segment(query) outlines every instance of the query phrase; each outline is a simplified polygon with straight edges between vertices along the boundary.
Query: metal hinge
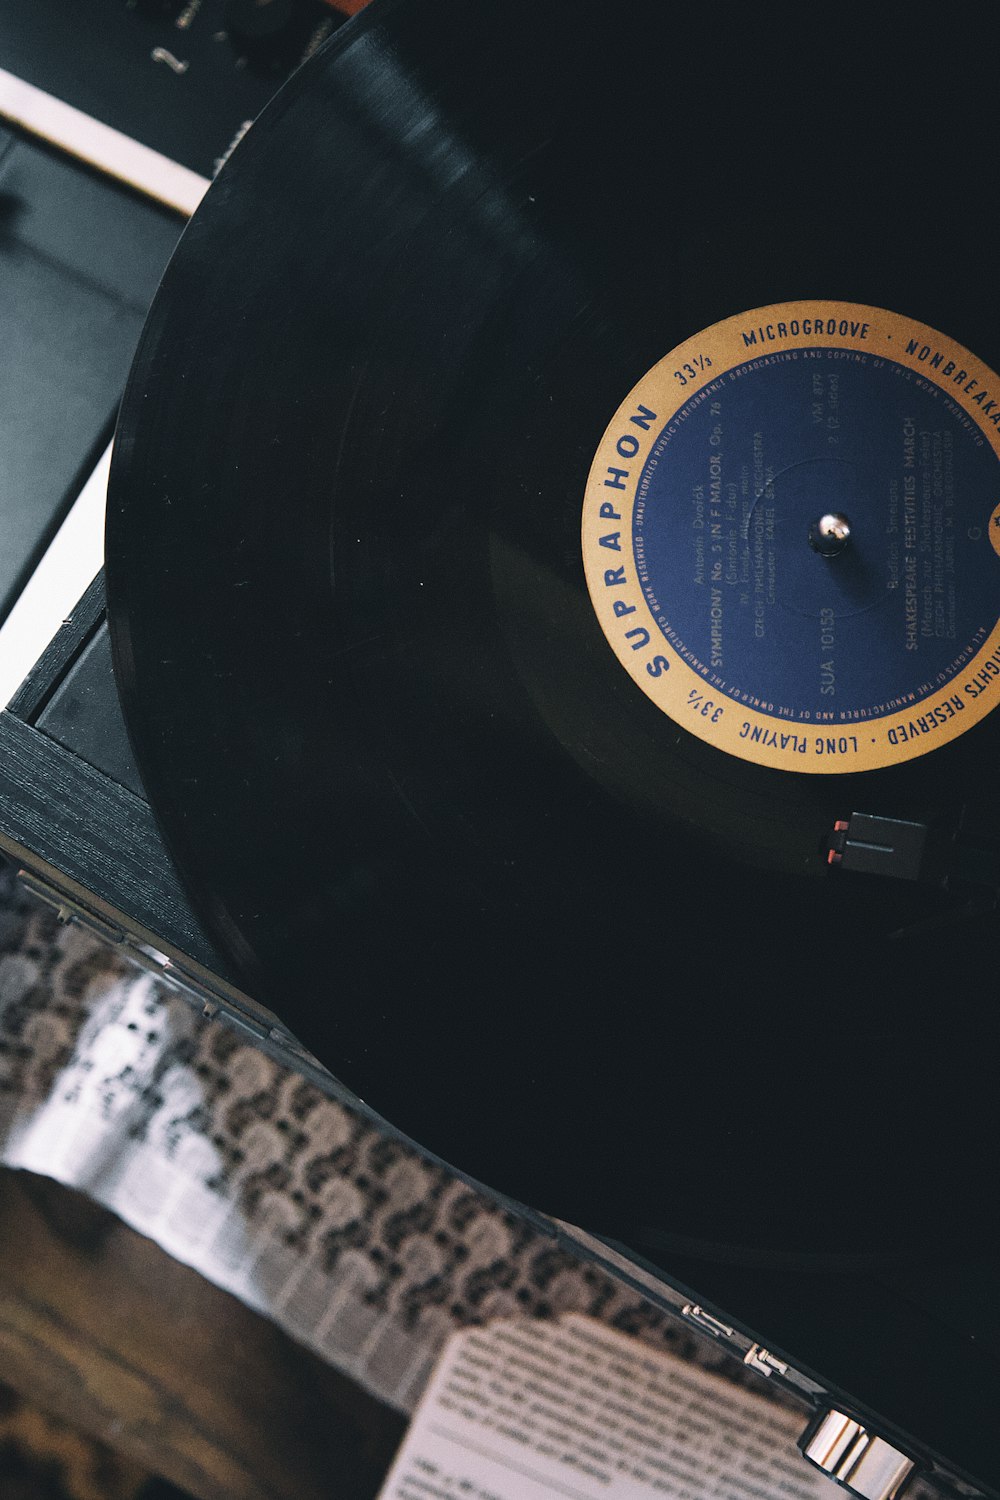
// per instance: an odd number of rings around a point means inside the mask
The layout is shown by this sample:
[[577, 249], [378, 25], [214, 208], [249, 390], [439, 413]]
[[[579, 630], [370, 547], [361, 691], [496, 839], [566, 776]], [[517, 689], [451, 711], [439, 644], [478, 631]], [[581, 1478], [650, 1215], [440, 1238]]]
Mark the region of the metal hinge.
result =
[[715, 1337], [734, 1338], [735, 1330], [707, 1312], [699, 1304], [685, 1303], [681, 1310], [683, 1316], [702, 1330]]
[[766, 1349], [758, 1344], [754, 1343], [744, 1356], [744, 1365], [768, 1377], [772, 1374], [787, 1375], [789, 1367]]
[[884, 1438], [866, 1428], [859, 1420], [833, 1409], [819, 1411], [799, 1441], [800, 1450], [806, 1459], [861, 1500], [896, 1500], [916, 1471], [915, 1460]]

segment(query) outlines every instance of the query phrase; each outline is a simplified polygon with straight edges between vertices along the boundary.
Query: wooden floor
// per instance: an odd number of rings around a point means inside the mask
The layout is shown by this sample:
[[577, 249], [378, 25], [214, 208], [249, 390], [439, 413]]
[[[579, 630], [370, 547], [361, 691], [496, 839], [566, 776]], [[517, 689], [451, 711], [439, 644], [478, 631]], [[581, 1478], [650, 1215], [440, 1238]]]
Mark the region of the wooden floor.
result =
[[404, 1417], [362, 1392], [276, 1328], [81, 1195], [44, 1179], [0, 1169], [0, 1380], [38, 1407], [98, 1438], [144, 1471], [161, 1476], [200, 1500], [367, 1500], [375, 1496], [406, 1426]]

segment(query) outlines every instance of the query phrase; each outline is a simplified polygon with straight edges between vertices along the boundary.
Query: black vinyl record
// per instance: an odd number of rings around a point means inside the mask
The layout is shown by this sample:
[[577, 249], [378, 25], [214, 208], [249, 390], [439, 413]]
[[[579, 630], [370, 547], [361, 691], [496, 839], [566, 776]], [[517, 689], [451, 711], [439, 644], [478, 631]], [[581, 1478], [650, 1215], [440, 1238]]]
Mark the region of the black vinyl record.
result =
[[[800, 38], [784, 16], [685, 19], [657, 3], [593, 9], [559, 0], [377, 0], [296, 74], [240, 144], [183, 236], [148, 320], [121, 412], [110, 491], [106, 576], [117, 673], [142, 776], [198, 910], [254, 996], [274, 1010], [333, 1073], [415, 1140], [498, 1190], [632, 1244], [781, 1259], [919, 1254], [987, 1234], [994, 1149], [996, 748], [992, 650], [1000, 586], [988, 563], [992, 471], [990, 370], [1000, 369], [1000, 304], [992, 284], [993, 198], [967, 105], [991, 97], [975, 59], [988, 50], [973, 18], [951, 17], [944, 60], [938, 33]], [[614, 568], [645, 556], [618, 508], [637, 448], [662, 430], [644, 485], [687, 453], [681, 536], [660, 534], [653, 561], [707, 643], [702, 682], [665, 705], [654, 693], [702, 667], [655, 601], [616, 604]], [[920, 876], [839, 869], [831, 831], [858, 811], [931, 832]], [[899, 534], [883, 516], [874, 563], [863, 522], [846, 561], [809, 548], [810, 512], [870, 511], [885, 410]], [[800, 388], [824, 448], [753, 476], [754, 441]], [[818, 630], [816, 691], [837, 715], [821, 725], [781, 702], [801, 636]], [[750, 695], [723, 676], [722, 606], [753, 683]], [[676, 397], [673, 427], [642, 393], [655, 368]], [[850, 610], [812, 600], [813, 579], [855, 591]], [[913, 90], [931, 55], [948, 64], [929, 98]], [[580, 542], [587, 495], [608, 531]], [[881, 661], [885, 589], [901, 604]], [[974, 878], [948, 861], [967, 844], [982, 856]], [[859, 434], [850, 466], [829, 444], [848, 428]], [[926, 651], [927, 683], [906, 675]]]

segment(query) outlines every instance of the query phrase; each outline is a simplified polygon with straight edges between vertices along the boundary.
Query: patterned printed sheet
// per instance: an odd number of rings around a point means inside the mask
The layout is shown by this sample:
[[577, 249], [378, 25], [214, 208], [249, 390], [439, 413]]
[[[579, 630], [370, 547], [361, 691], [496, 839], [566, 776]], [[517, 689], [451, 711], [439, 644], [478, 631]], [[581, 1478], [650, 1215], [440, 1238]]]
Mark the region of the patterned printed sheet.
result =
[[404, 1410], [413, 1409], [444, 1340], [455, 1328], [497, 1317], [584, 1312], [659, 1345], [729, 1370], [729, 1365], [635, 1292], [559, 1247], [531, 1225], [279, 1065], [218, 1021], [211, 1021], [96, 940], [19, 895], [9, 868], [0, 877], [0, 1161], [56, 1178], [86, 1192], [176, 1257], [262, 1312], [380, 1398]]

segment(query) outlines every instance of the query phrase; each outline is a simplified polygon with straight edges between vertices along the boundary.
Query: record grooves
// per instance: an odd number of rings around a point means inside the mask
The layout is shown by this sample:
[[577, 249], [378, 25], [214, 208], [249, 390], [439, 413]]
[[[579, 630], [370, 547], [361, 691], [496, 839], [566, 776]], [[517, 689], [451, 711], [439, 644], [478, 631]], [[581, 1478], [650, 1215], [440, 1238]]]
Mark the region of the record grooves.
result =
[[[601, 603], [604, 545], [612, 572], [636, 553], [613, 479], [587, 533], [588, 474], [621, 469], [637, 487], [669, 422], [633, 424], [637, 410], [662, 415], [643, 383], [673, 350], [691, 367], [687, 432], [660, 450], [695, 498], [705, 464], [704, 524], [720, 524], [740, 467], [721, 468], [713, 518], [710, 401], [750, 447], [769, 410], [795, 411], [806, 348], [816, 349], [822, 423], [872, 411], [948, 434], [976, 393], [950, 395], [904, 351], [894, 362], [914, 378], [903, 402], [872, 367], [846, 312], [807, 345], [803, 307], [875, 308], [871, 328], [926, 327], [993, 370], [1000, 366], [1000, 314], [986, 287], [949, 259], [953, 242], [989, 240], [989, 206], [934, 125], [907, 107], [907, 44], [874, 41], [863, 61], [832, 46], [810, 73], [745, 97], [776, 36], [676, 34], [661, 7], [636, 5], [622, 26], [563, 4], [376, 3], [301, 69], [239, 146], [186, 233], [154, 305], [122, 409], [110, 495], [107, 576], [118, 677], [142, 776], [200, 913], [258, 996], [346, 1083], [415, 1139], [497, 1189], [622, 1240], [639, 1227], [725, 1255], [852, 1259], [896, 1255], [985, 1234], [993, 1211], [978, 1189], [993, 1152], [995, 873], [948, 864], [967, 842], [987, 851], [1000, 825], [993, 783], [999, 715], [970, 709], [923, 754], [901, 745], [836, 773], [745, 756], [722, 658], [734, 651], [741, 564], [768, 630], [849, 613], [817, 585], [857, 588], [851, 609], [902, 621], [866, 572], [878, 432], [859, 441], [850, 483], [838, 458], [772, 464], [732, 527], [733, 591], [701, 610], [713, 563], [689, 524], [647, 533], [657, 578], [637, 597]], [[836, 869], [835, 825], [858, 812], [927, 830], [931, 874], [916, 880]], [[688, 619], [678, 638], [722, 683], [710, 700], [655, 700], [630, 666], [636, 641], [678, 681], [682, 668], [649, 603], [663, 592]], [[904, 642], [890, 671], [862, 644], [836, 688], [861, 717], [806, 738], [845, 744], [911, 669]], [[996, 625], [998, 588], [983, 550], [955, 551], [954, 656]], [[746, 405], [734, 413], [712, 329], [778, 305], [786, 335], [749, 347]], [[990, 481], [990, 456], [959, 426], [934, 452], [956, 452], [955, 506]], [[808, 547], [809, 522], [841, 507], [855, 524], [854, 553], [831, 561]], [[779, 528], [794, 512], [795, 556], [767, 595], [767, 485]], [[936, 209], [916, 238], [899, 206], [932, 184]], [[913, 1208], [933, 1193], [937, 1213], [914, 1244]], [[776, 662], [791, 690], [797, 635], [791, 628]], [[743, 672], [757, 671], [751, 612]], [[974, 36], [954, 40], [974, 76]], [[878, 98], [857, 90], [884, 63]], [[758, 734], [807, 735], [802, 720]]]

